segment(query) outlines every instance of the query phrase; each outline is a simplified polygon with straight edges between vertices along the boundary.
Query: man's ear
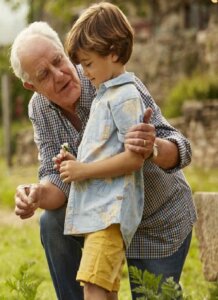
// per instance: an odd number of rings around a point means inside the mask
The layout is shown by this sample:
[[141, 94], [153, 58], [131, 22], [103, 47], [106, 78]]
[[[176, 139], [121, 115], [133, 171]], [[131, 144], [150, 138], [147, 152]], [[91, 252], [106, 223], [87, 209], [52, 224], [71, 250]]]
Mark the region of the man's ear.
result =
[[32, 91], [36, 91], [36, 90], [33, 84], [26, 82], [23, 83], [24, 88]]

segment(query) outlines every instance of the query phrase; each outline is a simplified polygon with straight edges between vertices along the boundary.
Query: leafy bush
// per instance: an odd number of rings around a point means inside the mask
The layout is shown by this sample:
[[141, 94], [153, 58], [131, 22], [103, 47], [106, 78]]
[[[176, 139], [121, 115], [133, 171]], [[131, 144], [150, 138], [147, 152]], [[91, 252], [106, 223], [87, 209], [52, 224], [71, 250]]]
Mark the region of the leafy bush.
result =
[[180, 116], [182, 113], [182, 106], [185, 101], [192, 100], [203, 101], [207, 100], [218, 99], [218, 78], [209, 76], [196, 76], [184, 79], [178, 82], [178, 83], [170, 92], [167, 98], [164, 106], [163, 111], [166, 117], [169, 118]]
[[162, 277], [161, 275], [157, 276], [145, 270], [144, 272], [136, 267], [132, 266], [129, 268], [130, 276], [133, 280], [134, 283], [138, 285], [133, 291], [138, 294], [141, 294], [142, 296], [137, 298], [137, 300], [176, 300], [187, 299], [191, 300], [191, 298], [183, 297], [182, 291], [180, 289], [179, 285], [171, 278], [166, 279], [166, 281], [162, 282]]
[[218, 300], [218, 281], [212, 285], [209, 289], [210, 296], [208, 300]]
[[[15, 299], [24, 300], [35, 300], [36, 298], [38, 288], [41, 283], [42, 283], [43, 279], [37, 274], [31, 271], [31, 267], [36, 263], [32, 261], [23, 264], [19, 267], [18, 271], [12, 277], [12, 278], [7, 279], [5, 283], [8, 288], [10, 289], [11, 293], [11, 299], [17, 300]], [[6, 299], [4, 295], [3, 296], [2, 294], [1, 299]]]

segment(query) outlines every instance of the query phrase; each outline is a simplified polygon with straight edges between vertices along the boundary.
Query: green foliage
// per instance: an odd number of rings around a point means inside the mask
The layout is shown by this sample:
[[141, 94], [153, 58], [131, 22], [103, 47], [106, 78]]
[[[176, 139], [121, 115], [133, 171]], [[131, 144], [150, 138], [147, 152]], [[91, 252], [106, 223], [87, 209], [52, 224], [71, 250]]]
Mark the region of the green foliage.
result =
[[161, 281], [162, 277], [161, 275], [157, 276], [154, 275], [145, 270], [145, 271], [140, 270], [136, 267], [134, 266], [129, 267], [130, 276], [135, 284], [140, 285], [133, 290], [136, 294], [141, 294], [142, 296], [137, 298], [137, 300], [169, 300], [184, 299], [186, 298], [182, 298], [182, 292], [179, 288], [178, 284], [174, 282], [172, 278], [168, 278], [167, 280], [163, 282]]
[[0, 187], [0, 207], [5, 206], [3, 207], [8, 207], [13, 208], [14, 206], [14, 196], [16, 188], [19, 184], [37, 182], [37, 166], [31, 166], [25, 167], [15, 166], [11, 168], [7, 168], [5, 161], [4, 162], [1, 158], [0, 161], [0, 170], [1, 168], [0, 179], [1, 184]]
[[188, 181], [192, 189], [192, 192], [199, 192], [203, 191], [208, 192], [217, 192], [217, 186], [218, 170], [217, 168], [211, 169], [203, 169], [198, 167], [188, 166], [183, 170]]
[[0, 48], [0, 75], [2, 75], [2, 73], [7, 72], [9, 67], [8, 52], [9, 54], [9, 47], [5, 46]]
[[[15, 215], [13, 211], [5, 210], [0, 210], [0, 233], [1, 237], [0, 250], [1, 255], [0, 266], [0, 299], [17, 300], [32, 299], [30, 296], [28, 299], [27, 295], [33, 296], [33, 298], [36, 291], [35, 300], [56, 300], [54, 289], [50, 277], [44, 253], [43, 248], [40, 242], [38, 221], [39, 215], [39, 210], [33, 218], [26, 220], [21, 220], [17, 217]], [[12, 286], [15, 288], [12, 292], [10, 284], [7, 283], [12, 281]], [[20, 296], [18, 296], [18, 291], [20, 291]]]
[[6, 284], [10, 289], [12, 293], [13, 297], [13, 299], [26, 300], [32, 300], [36, 299], [37, 290], [39, 286], [42, 282], [44, 278], [40, 278], [38, 274], [32, 273], [30, 269], [35, 263], [35, 262], [31, 261], [33, 262], [28, 262], [21, 265], [16, 273], [13, 277], [6, 280]]
[[186, 78], [178, 82], [172, 90], [170, 91], [163, 108], [164, 113], [167, 118], [176, 117], [182, 114], [182, 106], [185, 101], [193, 100], [202, 101], [216, 99], [218, 99], [218, 77], [204, 76], [195, 76], [191, 78]]
[[148, 296], [151, 297], [151, 294], [157, 293], [162, 277], [161, 275], [156, 278], [155, 275], [150, 273], [146, 271], [142, 272], [143, 271], [134, 266], [131, 266], [129, 269], [130, 276], [133, 280], [133, 284], [134, 283], [140, 286], [138, 287], [137, 287], [133, 290], [137, 293], [142, 294], [148, 297]]
[[208, 300], [218, 300], [218, 281], [212, 285], [209, 289], [210, 296], [209, 296]]

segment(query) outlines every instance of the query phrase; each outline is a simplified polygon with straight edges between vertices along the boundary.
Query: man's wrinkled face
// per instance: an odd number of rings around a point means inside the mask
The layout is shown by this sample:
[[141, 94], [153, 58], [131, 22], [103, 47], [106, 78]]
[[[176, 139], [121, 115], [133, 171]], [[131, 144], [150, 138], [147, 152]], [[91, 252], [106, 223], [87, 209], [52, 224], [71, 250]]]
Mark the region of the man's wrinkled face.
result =
[[24, 85], [27, 88], [42, 94], [48, 98], [48, 99], [57, 104], [64, 109], [68, 109], [73, 106], [75, 102], [79, 99], [81, 92], [81, 87], [79, 78], [75, 68], [61, 48], [52, 41], [45, 37], [33, 36], [24, 43], [22, 52], [20, 52], [20, 57], [22, 68], [29, 76], [29, 82], [25, 82]]

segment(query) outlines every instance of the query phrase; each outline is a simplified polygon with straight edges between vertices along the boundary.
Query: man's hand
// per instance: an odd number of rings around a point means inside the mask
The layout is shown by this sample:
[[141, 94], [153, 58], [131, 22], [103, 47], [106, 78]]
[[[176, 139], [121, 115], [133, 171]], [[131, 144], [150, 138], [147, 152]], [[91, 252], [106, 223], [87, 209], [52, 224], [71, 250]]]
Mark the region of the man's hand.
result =
[[29, 184], [27, 185], [19, 185], [16, 190], [15, 199], [15, 214], [19, 216], [21, 219], [25, 219], [29, 218], [33, 216], [35, 211], [39, 206], [40, 192], [40, 186], [36, 184]]
[[153, 151], [153, 147], [155, 140], [156, 135], [155, 128], [152, 124], [149, 124], [152, 114], [152, 110], [151, 108], [147, 108], [144, 114], [144, 118], [143, 119], [144, 123], [140, 123], [131, 127], [125, 137], [125, 147], [130, 150], [139, 153], [146, 159], [151, 155]]

